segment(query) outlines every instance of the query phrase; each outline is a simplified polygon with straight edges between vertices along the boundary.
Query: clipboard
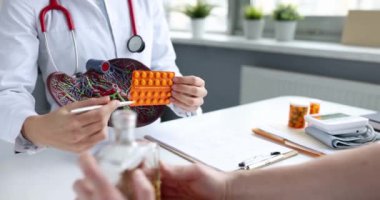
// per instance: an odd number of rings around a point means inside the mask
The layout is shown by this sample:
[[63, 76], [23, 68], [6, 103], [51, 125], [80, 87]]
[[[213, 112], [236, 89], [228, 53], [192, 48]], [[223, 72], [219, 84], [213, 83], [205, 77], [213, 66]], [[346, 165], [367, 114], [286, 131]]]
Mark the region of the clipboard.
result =
[[[236, 171], [241, 170], [254, 170], [263, 168], [273, 164], [298, 155], [298, 151], [292, 150], [291, 151], [285, 152], [280, 154], [276, 156], [271, 157], [261, 160], [256, 161], [258, 162], [250, 163], [247, 167], [249, 168], [243, 169], [244, 168], [236, 169]], [[190, 162], [195, 163], [199, 163], [219, 171], [221, 170], [209, 165], [208, 164], [197, 159], [179, 150], [159, 141], [156, 139], [150, 136], [144, 136], [145, 139], [156, 143], [163, 148], [173, 153]]]
[[187, 154], [182, 151], [175, 148], [160, 141], [148, 135], [144, 137], [145, 139], [156, 143], [161, 147], [171, 152], [188, 161], [194, 163], [199, 163], [207, 166], [216, 170], [220, 170], [203, 162]]
[[[215, 129], [197, 130], [196, 132], [193, 130], [183, 130], [183, 132], [177, 132], [175, 133], [169, 129], [167, 130], [162, 126], [158, 131], [153, 134], [149, 134], [145, 136], [145, 139], [157, 143], [163, 148], [191, 162], [200, 163], [210, 167], [219, 171], [235, 171], [240, 169], [239, 163], [246, 159], [259, 155], [269, 154], [274, 151], [278, 151], [282, 153], [287, 153], [292, 150], [286, 147], [258, 138], [252, 137], [250, 130], [243, 132], [238, 132], [233, 130], [221, 129]], [[268, 165], [280, 161], [280, 159], [275, 161], [268, 163]]]

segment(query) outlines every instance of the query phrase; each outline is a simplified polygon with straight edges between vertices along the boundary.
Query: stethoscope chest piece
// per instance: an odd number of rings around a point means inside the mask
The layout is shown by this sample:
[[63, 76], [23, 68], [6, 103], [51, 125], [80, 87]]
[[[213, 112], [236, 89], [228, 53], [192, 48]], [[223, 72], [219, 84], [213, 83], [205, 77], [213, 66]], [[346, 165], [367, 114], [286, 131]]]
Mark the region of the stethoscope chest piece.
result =
[[142, 37], [138, 35], [134, 35], [128, 40], [127, 44], [127, 48], [130, 52], [135, 53], [142, 53], [145, 48], [145, 43], [142, 38]]

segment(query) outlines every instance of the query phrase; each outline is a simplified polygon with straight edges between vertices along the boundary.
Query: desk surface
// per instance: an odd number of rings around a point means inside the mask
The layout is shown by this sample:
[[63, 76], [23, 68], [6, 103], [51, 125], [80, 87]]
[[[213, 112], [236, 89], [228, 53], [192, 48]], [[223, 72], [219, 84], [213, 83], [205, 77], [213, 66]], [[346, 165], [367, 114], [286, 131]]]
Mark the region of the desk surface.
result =
[[[56, 150], [50, 149], [33, 156], [27, 155], [13, 155], [13, 145], [0, 141], [0, 199], [19, 200], [37, 199], [42, 200], [51, 200], [49, 199], [61, 200], [74, 199], [74, 193], [72, 189], [72, 185], [74, 181], [82, 176], [77, 164], [77, 156], [73, 154]], [[272, 99], [239, 106], [212, 112], [196, 117], [180, 119], [163, 123], [153, 127], [145, 127], [137, 129], [137, 133], [139, 137], [154, 131], [163, 126], [174, 131], [181, 131], [181, 129], [186, 128], [196, 131], [206, 123], [208, 127], [224, 127], [238, 131], [246, 132], [250, 132], [252, 128], [261, 124], [277, 122], [286, 122], [288, 115], [289, 100], [294, 97], [280, 97]], [[334, 112], [338, 111], [354, 115], [368, 114], [374, 111], [356, 108], [328, 102], [323, 102], [321, 112]], [[160, 155], [163, 161], [174, 164], [186, 164], [186, 161], [171, 153], [165, 150], [161, 149]], [[312, 159], [306, 156], [300, 155], [293, 158], [280, 162], [276, 166], [300, 163]]]

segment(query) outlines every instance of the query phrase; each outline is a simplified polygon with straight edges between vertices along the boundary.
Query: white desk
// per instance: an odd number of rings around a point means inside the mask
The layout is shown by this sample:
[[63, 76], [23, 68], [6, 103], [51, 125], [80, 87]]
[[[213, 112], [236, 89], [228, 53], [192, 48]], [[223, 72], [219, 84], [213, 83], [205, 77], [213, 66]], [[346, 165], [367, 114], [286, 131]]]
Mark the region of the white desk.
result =
[[[13, 155], [13, 146], [4, 142], [0, 142], [0, 199], [9, 200], [26, 200], [30, 199], [47, 200], [63, 200], [74, 199], [74, 193], [72, 189], [72, 185], [75, 180], [82, 176], [77, 164], [77, 156], [73, 154], [50, 149], [33, 156], [25, 155]], [[208, 113], [201, 116], [176, 120], [160, 124], [160, 126], [139, 128], [136, 132], [140, 137], [147, 133], [154, 131], [162, 126], [169, 127], [174, 131], [180, 131], [185, 128], [196, 131], [206, 123], [208, 127], [224, 127], [238, 131], [247, 132], [251, 133], [251, 128], [263, 123], [270, 123], [282, 121], [286, 122], [288, 115], [289, 100], [293, 97], [281, 97], [226, 109]], [[322, 112], [333, 112], [337, 111], [344, 112], [348, 114], [357, 115], [367, 114], [373, 111], [346, 106], [333, 103], [323, 102], [322, 107]], [[163, 161], [176, 164], [184, 164], [188, 162], [167, 151], [161, 150], [161, 157]], [[301, 155], [295, 157], [279, 163], [275, 166], [294, 164], [310, 160], [311, 158]]]

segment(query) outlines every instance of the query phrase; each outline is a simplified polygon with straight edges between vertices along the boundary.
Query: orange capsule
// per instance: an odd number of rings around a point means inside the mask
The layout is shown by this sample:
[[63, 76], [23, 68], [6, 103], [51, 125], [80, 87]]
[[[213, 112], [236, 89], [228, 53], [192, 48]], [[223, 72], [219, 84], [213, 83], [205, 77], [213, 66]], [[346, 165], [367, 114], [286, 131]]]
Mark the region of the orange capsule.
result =
[[152, 92], [150, 91], [148, 91], [146, 96], [149, 98], [153, 97], [152, 96]]
[[164, 99], [160, 99], [159, 102], [159, 104], [164, 104], [165, 102], [165, 100]]
[[159, 96], [159, 92], [155, 91], [157, 92], [154, 92], [154, 98], [158, 98]]
[[160, 80], [155, 80], [155, 86], [160, 86]]
[[161, 78], [161, 73], [160, 72], [156, 72], [156, 77], [157, 79]]
[[143, 104], [145, 103], [143, 99], [139, 99], [141, 100], [138, 100], [138, 104], [142, 105]]
[[170, 79], [174, 78], [175, 75], [172, 71], [170, 74], [169, 72], [169, 77]]
[[170, 100], [168, 98], [166, 101], [165, 99], [165, 104], [170, 104]]
[[145, 96], [145, 92], [141, 91], [143, 92], [140, 92], [140, 98], [145, 98], [146, 94]]
[[134, 71], [134, 73], [133, 73], [135, 78], [139, 78], [140, 77], [140, 73], [138, 71]]
[[150, 71], [149, 74], [149, 78], [154, 78], [154, 73]]
[[139, 80], [134, 80], [134, 85], [137, 86], [139, 85]]
[[142, 78], [146, 78], [147, 76], [147, 72], [143, 71], [141, 74]]
[[158, 104], [158, 100], [157, 99], [153, 99], [152, 102], [153, 105], [157, 105]]
[[135, 99], [138, 97], [138, 93], [134, 91], [135, 92], [132, 92], [131, 96], [134, 100]]
[[152, 103], [151, 99], [146, 99], [145, 103], [149, 105]]
[[168, 80], [168, 85], [171, 86], [173, 85], [173, 81], [172, 80]]
[[153, 80], [149, 79], [148, 81], [148, 85], [151, 86], [153, 86]]
[[167, 81], [166, 80], [162, 80], [161, 85], [163, 86], [167, 86]]
[[168, 97], [171, 97], [172, 96], [171, 92], [169, 92], [165, 95]]
[[166, 79], [168, 76], [169, 75], [165, 72], [162, 74], [162, 78]]
[[161, 98], [165, 98], [166, 97], [166, 93], [165, 92], [161, 92], [160, 96]]
[[144, 86], [147, 84], [146, 81], [147, 80], [141, 80], [141, 85]]

